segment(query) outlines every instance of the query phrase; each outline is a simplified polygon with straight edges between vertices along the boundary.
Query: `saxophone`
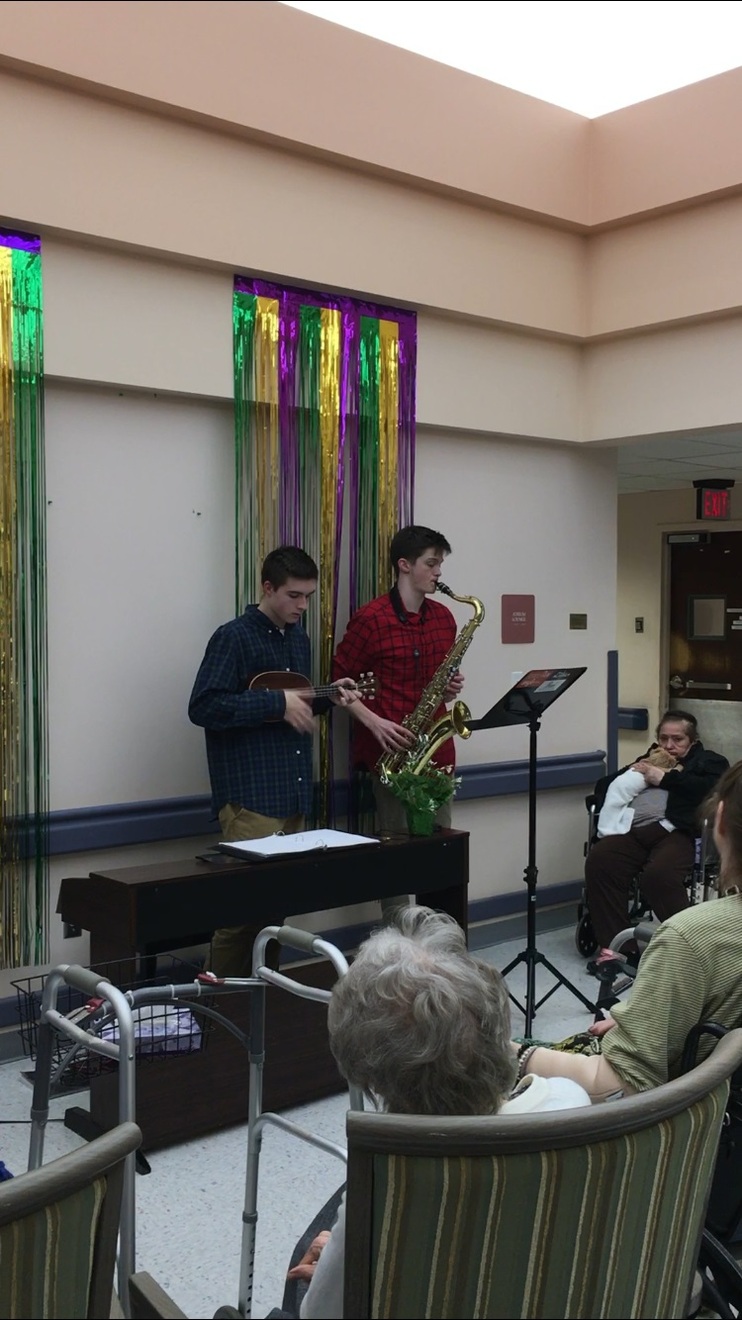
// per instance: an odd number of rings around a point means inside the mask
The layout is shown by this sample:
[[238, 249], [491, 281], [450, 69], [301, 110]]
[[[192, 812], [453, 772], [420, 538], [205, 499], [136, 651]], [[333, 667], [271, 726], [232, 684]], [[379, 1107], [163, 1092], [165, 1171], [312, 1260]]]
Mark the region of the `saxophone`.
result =
[[468, 726], [472, 714], [464, 701], [456, 700], [451, 709], [435, 721], [435, 715], [441, 704], [444, 692], [451, 678], [460, 666], [461, 660], [473, 639], [474, 632], [484, 619], [485, 611], [483, 604], [476, 597], [456, 595], [443, 581], [438, 581], [437, 590], [457, 601], [471, 605], [474, 611], [472, 619], [462, 628], [438, 669], [424, 690], [415, 708], [402, 722], [402, 726], [414, 735], [415, 741], [410, 748], [383, 753], [375, 766], [382, 783], [388, 783], [390, 774], [405, 769], [417, 775], [424, 770], [442, 743], [455, 734], [467, 740], [472, 734]]

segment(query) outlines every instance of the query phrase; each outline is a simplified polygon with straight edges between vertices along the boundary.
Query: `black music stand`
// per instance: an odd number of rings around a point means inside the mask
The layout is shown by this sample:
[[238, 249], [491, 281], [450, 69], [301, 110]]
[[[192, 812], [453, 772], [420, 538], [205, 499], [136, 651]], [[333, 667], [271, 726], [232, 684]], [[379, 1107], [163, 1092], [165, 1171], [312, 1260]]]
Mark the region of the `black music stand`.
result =
[[[529, 763], [528, 862], [523, 876], [528, 890], [527, 909], [527, 945], [501, 972], [506, 977], [520, 962], [526, 965], [525, 1007], [509, 992], [510, 998], [525, 1016], [525, 1036], [530, 1038], [533, 1020], [537, 1010], [562, 984], [594, 1014], [597, 1007], [576, 987], [536, 948], [536, 891], [538, 871], [536, 861], [537, 736], [542, 715], [585, 671], [586, 667], [566, 669], [534, 670], [527, 672], [481, 719], [469, 722], [471, 731], [525, 724], [530, 728]], [[537, 963], [544, 965], [557, 980], [556, 984], [535, 1004], [535, 971]]]

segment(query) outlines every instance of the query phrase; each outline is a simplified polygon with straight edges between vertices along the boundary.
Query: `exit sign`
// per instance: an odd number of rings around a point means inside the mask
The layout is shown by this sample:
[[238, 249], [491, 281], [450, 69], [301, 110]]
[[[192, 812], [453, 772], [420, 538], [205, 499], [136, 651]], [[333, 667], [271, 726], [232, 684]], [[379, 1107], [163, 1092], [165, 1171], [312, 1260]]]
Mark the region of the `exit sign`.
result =
[[730, 519], [731, 509], [730, 490], [726, 488], [718, 488], [710, 486], [699, 485], [696, 490], [696, 519], [707, 521], [718, 521]]

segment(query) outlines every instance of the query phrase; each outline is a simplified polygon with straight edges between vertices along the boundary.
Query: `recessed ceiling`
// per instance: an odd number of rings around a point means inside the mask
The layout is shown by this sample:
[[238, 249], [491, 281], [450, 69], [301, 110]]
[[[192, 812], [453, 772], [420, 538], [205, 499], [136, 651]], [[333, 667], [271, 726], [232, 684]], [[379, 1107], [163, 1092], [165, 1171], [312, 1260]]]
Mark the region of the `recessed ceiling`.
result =
[[731, 478], [742, 484], [742, 429], [715, 431], [702, 431], [692, 434], [650, 439], [625, 443], [617, 448], [618, 486], [619, 493], [690, 488], [693, 481], [705, 478]]
[[715, 75], [742, 64], [742, 7], [727, 0], [639, 0], [455, 0], [323, 0], [285, 0], [292, 7], [592, 118]]

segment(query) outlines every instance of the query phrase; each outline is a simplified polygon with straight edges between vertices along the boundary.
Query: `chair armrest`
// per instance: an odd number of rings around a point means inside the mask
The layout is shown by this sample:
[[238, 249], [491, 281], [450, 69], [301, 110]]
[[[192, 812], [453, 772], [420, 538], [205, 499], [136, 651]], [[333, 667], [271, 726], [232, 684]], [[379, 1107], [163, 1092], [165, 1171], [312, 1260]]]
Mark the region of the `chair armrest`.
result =
[[129, 1283], [130, 1308], [132, 1320], [187, 1320], [185, 1314], [147, 1272], [140, 1272], [130, 1276]]

